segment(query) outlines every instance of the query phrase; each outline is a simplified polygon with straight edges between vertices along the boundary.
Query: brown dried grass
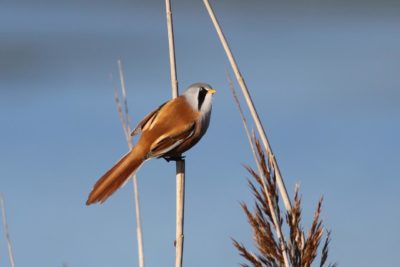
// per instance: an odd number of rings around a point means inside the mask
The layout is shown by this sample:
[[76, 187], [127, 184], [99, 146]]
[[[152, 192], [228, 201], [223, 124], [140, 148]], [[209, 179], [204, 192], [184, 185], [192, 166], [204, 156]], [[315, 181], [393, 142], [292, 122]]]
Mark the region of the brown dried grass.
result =
[[[324, 243], [321, 248], [321, 241], [324, 234], [324, 229], [323, 222], [321, 218], [322, 204], [323, 200], [322, 197], [318, 203], [310, 229], [305, 233], [301, 224], [301, 199], [298, 186], [296, 187], [292, 210], [286, 213], [284, 222], [282, 217], [282, 213], [279, 208], [279, 197], [277, 189], [275, 176], [270, 159], [266, 159], [265, 154], [258, 140], [253, 136], [253, 143], [257, 153], [257, 159], [258, 163], [262, 168], [262, 174], [258, 174], [255, 170], [247, 166], [245, 167], [251, 175], [253, 179], [248, 181], [249, 187], [255, 199], [254, 210], [250, 210], [247, 204], [241, 203], [242, 208], [252, 229], [254, 243], [257, 253], [251, 251], [243, 244], [233, 239], [233, 244], [237, 249], [239, 253], [249, 263], [243, 263], [242, 266], [272, 267], [285, 266], [282, 254], [282, 245], [277, 237], [276, 231], [277, 227], [273, 222], [271, 215], [274, 211], [278, 215], [281, 229], [285, 221], [288, 231], [288, 238], [284, 238], [285, 246], [289, 259], [290, 265], [294, 267], [309, 267], [314, 263], [320, 251], [320, 256], [319, 266], [321, 267], [326, 265], [328, 257], [330, 238], [330, 231], [326, 232]], [[261, 178], [265, 177], [268, 192], [265, 191]], [[272, 205], [268, 204], [267, 192], [272, 198]], [[332, 267], [336, 266], [336, 264], [329, 264], [328, 266]], [[270, 210], [270, 206], [274, 207], [275, 211]]]

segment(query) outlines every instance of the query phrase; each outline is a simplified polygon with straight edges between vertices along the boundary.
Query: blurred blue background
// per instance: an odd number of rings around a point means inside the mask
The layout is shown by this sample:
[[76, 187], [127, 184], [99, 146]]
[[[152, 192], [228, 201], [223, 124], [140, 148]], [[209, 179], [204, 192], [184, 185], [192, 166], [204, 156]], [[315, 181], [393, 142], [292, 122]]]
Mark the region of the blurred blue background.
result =
[[[170, 97], [169, 65], [164, 1], [105, 0], [95, 1], [40, 1], [19, 0], [2, 2], [0, 13], [0, 191], [4, 193], [17, 266], [113, 266], [137, 266], [137, 255], [132, 186], [128, 184], [104, 204], [87, 207], [83, 204], [93, 184], [127, 149], [115, 106], [113, 89], [117, 73], [116, 61], [122, 58], [126, 76], [129, 104], [134, 124], [150, 111]], [[296, 182], [301, 184], [304, 227], [308, 227], [318, 200], [324, 194], [323, 218], [328, 229], [332, 230], [330, 258], [341, 266], [394, 266], [400, 246], [399, 220], [400, 186], [399, 174], [400, 96], [400, 1], [212, 1], [262, 118], [291, 195]], [[242, 200], [252, 205], [252, 199], [245, 180], [248, 175], [241, 164], [254, 165], [241, 122], [229, 90], [226, 74], [229, 65], [202, 1], [173, 1], [179, 85], [181, 89], [196, 81], [208, 82], [217, 89], [210, 128], [203, 140], [187, 154], [187, 190], [184, 265], [189, 266], [237, 266], [242, 260], [231, 244], [231, 236], [251, 247], [251, 232], [239, 204]], [[139, 181], [144, 231], [146, 266], [172, 266], [174, 261], [175, 217], [175, 165], [160, 159], [146, 163], [139, 173]], [[6, 241], [0, 237], [0, 265], [8, 266]]]

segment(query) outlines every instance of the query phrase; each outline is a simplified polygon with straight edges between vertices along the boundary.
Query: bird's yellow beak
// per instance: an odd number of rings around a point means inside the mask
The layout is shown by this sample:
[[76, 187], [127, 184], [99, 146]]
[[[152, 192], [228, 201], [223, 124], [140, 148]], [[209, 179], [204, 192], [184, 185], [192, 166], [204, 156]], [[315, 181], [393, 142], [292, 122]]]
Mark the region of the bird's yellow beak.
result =
[[216, 90], [211, 88], [209, 90], [208, 88], [208, 93], [213, 94], [217, 93], [216, 92]]

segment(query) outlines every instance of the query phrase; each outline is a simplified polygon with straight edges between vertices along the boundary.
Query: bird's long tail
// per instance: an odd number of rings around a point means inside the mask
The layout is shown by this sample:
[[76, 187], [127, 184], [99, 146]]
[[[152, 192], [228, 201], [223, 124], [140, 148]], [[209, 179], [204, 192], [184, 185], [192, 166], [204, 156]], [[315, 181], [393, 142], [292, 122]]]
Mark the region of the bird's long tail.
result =
[[86, 205], [88, 205], [99, 202], [102, 203], [118, 189], [127, 181], [128, 177], [136, 171], [140, 166], [143, 162], [143, 157], [139, 156], [133, 150], [123, 157], [106, 173], [97, 181], [92, 190], [87, 200]]

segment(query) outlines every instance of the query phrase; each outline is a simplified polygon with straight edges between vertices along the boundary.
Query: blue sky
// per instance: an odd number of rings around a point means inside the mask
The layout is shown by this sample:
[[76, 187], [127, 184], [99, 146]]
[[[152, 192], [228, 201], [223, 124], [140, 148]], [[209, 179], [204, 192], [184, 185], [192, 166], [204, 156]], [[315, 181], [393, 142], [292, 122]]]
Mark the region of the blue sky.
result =
[[[87, 207], [83, 204], [93, 184], [127, 149], [113, 99], [113, 84], [109, 74], [117, 75], [116, 59], [122, 59], [125, 68], [129, 105], [134, 124], [147, 113], [170, 97], [169, 67], [164, 1], [37, 1], [20, 0], [4, 3], [0, 11], [0, 100], [0, 191], [4, 193], [17, 266], [61, 266], [64, 262], [71, 266], [137, 266], [133, 201], [131, 183], [124, 187], [103, 205]], [[331, 259], [343, 266], [391, 266], [397, 259], [400, 237], [398, 230], [400, 194], [397, 168], [399, 164], [400, 68], [400, 3], [392, 1], [215, 1], [215, 9], [252, 94], [291, 195], [295, 184], [300, 182], [303, 202], [303, 224], [307, 227], [319, 197], [324, 194], [323, 218], [328, 228], [332, 230]], [[253, 202], [246, 184], [247, 173], [241, 164], [254, 165], [240, 120], [229, 91], [226, 71], [229, 65], [201, 1], [191, 2], [173, 1], [179, 85], [181, 89], [196, 81], [208, 82], [217, 89], [209, 131], [200, 143], [187, 154], [187, 190], [184, 261], [186, 266], [237, 266], [242, 260], [231, 244], [232, 237], [251, 245], [251, 232], [239, 205], [240, 201]], [[162, 160], [146, 162], [138, 174], [143, 217], [146, 266], [168, 266], [174, 262], [175, 214], [175, 166]], [[0, 265], [8, 265], [6, 242], [0, 237]]]

